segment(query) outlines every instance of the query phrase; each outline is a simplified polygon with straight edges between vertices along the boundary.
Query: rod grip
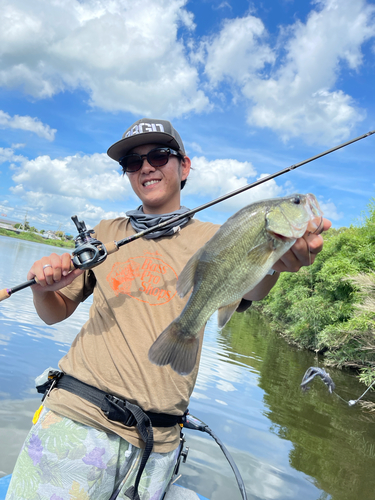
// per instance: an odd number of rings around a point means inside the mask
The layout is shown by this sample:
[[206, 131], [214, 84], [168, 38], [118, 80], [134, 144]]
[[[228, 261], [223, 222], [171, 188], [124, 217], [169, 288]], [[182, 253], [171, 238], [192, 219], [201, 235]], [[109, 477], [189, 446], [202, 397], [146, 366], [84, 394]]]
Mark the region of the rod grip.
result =
[[104, 245], [106, 250], [107, 250], [107, 254], [109, 255], [115, 252], [119, 249], [116, 241], [112, 241], [112, 242], [107, 243]]
[[7, 290], [8, 289], [2, 289], [4, 290], [0, 290], [0, 302], [10, 297], [10, 295]]

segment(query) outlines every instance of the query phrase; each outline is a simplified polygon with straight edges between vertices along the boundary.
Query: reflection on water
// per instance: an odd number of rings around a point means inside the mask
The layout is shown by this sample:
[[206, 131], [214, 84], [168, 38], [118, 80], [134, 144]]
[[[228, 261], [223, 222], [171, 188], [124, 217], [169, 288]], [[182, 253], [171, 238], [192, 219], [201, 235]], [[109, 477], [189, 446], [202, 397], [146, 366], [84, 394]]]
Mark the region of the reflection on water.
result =
[[[236, 314], [222, 332], [217, 330], [215, 316], [210, 320], [207, 326], [198, 381], [191, 400], [190, 411], [208, 424], [227, 446], [234, 458], [245, 482], [250, 500], [320, 500], [373, 499], [375, 483], [372, 472], [375, 465], [374, 417], [356, 407], [350, 408], [334, 395], [329, 395], [327, 388], [320, 380], [315, 380], [307, 394], [300, 392], [299, 384], [306, 369], [316, 364], [313, 354], [293, 349], [272, 333], [263, 318], [253, 314]], [[48, 366], [56, 366], [87, 317], [89, 304], [82, 304], [70, 319], [61, 324], [48, 327], [35, 314], [30, 290], [23, 290], [0, 304], [0, 439], [2, 453], [0, 457], [0, 473], [10, 473], [40, 399], [34, 388], [34, 378]], [[208, 435], [188, 430], [186, 434], [190, 449], [187, 463], [181, 469], [183, 476], [178, 482], [214, 500], [241, 499], [232, 470], [216, 443]], [[28, 269], [33, 261], [50, 252], [52, 247], [0, 237], [0, 289], [24, 282]], [[354, 377], [344, 372], [330, 370], [339, 394], [346, 400], [357, 398], [365, 390]], [[62, 254], [62, 249], [53, 249]]]
[[[281, 339], [272, 333], [263, 319], [255, 313], [248, 315], [236, 315], [227, 327], [219, 335], [218, 339], [232, 362], [247, 364], [257, 372], [257, 385], [263, 392], [262, 401], [264, 405], [262, 413], [268, 420], [269, 432], [289, 444], [288, 463], [296, 471], [300, 471], [307, 476], [305, 480], [324, 490], [325, 494], [313, 498], [330, 498], [339, 500], [354, 499], [374, 499], [375, 480], [373, 474], [375, 463], [375, 416], [364, 413], [359, 407], [350, 407], [341, 399], [334, 394], [330, 395], [326, 386], [317, 378], [311, 385], [309, 393], [303, 393], [299, 387], [306, 368], [316, 364], [317, 360], [309, 353], [292, 349]], [[357, 382], [353, 375], [337, 370], [329, 370], [336, 384], [336, 393], [347, 401], [359, 397], [365, 388]], [[272, 453], [271, 447], [267, 450], [267, 443], [258, 443], [266, 454]], [[308, 498], [301, 494], [299, 498]]]
[[[71, 343], [88, 317], [88, 312], [91, 301], [80, 305], [75, 314], [63, 323], [51, 326], [46, 326], [36, 313], [33, 304], [31, 289], [26, 289], [16, 293], [0, 303], [0, 375], [1, 379], [0, 394], [4, 397], [18, 399], [26, 397], [35, 396], [34, 383], [35, 376], [44, 371], [47, 366], [57, 366], [58, 361], [68, 350]], [[0, 276], [0, 289], [12, 287], [26, 281], [28, 270], [34, 261], [53, 252], [62, 255], [66, 250], [36, 243], [0, 236], [0, 251], [1, 255]]]

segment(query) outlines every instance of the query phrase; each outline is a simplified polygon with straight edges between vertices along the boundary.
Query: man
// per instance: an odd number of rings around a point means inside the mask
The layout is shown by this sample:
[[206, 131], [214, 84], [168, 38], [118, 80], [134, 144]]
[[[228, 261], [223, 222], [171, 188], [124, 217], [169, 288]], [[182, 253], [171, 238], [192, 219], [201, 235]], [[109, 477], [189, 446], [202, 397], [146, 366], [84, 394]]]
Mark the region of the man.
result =
[[[28, 274], [28, 279], [36, 277], [39, 283], [33, 287], [34, 303], [39, 316], [49, 325], [68, 318], [82, 301], [94, 293], [89, 319], [58, 365], [64, 376], [56, 377], [45, 398], [43, 411], [28, 436], [15, 468], [7, 499], [48, 498], [52, 500], [65, 500], [72, 496], [97, 499], [132, 498], [161, 498], [171, 478], [178, 453], [180, 434], [178, 420], [185, 412], [198, 372], [199, 358], [193, 371], [187, 376], [181, 376], [168, 367], [154, 366], [148, 359], [148, 350], [159, 335], [171, 321], [179, 315], [187, 300], [179, 298], [176, 293], [177, 278], [189, 258], [216, 233], [219, 226], [186, 218], [173, 226], [134, 241], [108, 257], [101, 265], [89, 271], [74, 270], [70, 272], [71, 256], [53, 254], [34, 263]], [[102, 221], [95, 227], [95, 237], [102, 242], [117, 241], [187, 210], [180, 205], [181, 192], [190, 172], [191, 162], [185, 151], [181, 138], [169, 121], [146, 119], [137, 120], [125, 133], [122, 139], [108, 149], [109, 156], [120, 163], [142, 205], [136, 210], [127, 213], [128, 217]], [[242, 310], [254, 300], [261, 300], [276, 283], [278, 272], [287, 271], [295, 272], [302, 266], [311, 264], [324, 243], [320, 235], [305, 234], [274, 266], [275, 273], [268, 275], [244, 298]], [[323, 229], [330, 228], [330, 222], [324, 219]]]

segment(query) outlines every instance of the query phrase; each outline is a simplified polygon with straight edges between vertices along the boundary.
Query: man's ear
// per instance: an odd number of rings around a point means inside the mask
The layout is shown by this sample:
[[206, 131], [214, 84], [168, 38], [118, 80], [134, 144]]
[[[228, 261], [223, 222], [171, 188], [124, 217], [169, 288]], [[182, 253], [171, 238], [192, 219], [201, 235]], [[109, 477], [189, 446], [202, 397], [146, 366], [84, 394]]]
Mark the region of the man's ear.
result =
[[186, 156], [185, 155], [181, 161], [181, 181], [186, 180], [190, 172], [191, 166], [191, 161], [189, 157]]

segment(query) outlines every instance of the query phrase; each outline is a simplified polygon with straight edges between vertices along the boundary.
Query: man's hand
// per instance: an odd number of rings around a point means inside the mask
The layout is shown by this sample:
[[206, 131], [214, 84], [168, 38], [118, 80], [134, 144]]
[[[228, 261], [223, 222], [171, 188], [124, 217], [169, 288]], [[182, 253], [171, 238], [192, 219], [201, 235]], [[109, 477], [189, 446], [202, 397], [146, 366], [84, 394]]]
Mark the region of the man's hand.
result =
[[29, 280], [35, 277], [38, 280], [38, 284], [32, 286], [34, 305], [39, 316], [46, 324], [51, 325], [64, 320], [72, 314], [78, 306], [78, 302], [74, 302], [57, 291], [68, 285], [76, 278], [85, 271], [78, 269], [72, 269], [71, 255], [67, 253], [60, 255], [53, 253], [35, 262], [28, 273], [27, 278]]
[[71, 271], [71, 255], [65, 252], [62, 256], [53, 253], [49, 256], [41, 259], [35, 262], [28, 273], [27, 278], [29, 280], [35, 277], [38, 281], [38, 285], [33, 285], [32, 289], [34, 293], [42, 293], [60, 290], [62, 288], [71, 283], [77, 276], [81, 275], [84, 271], [79, 269], [75, 269]]
[[323, 249], [323, 239], [320, 232], [327, 231], [331, 226], [331, 221], [323, 218], [322, 221], [321, 229], [314, 233], [306, 232], [302, 237], [297, 239], [295, 243], [288, 252], [285, 253], [280, 260], [275, 263], [272, 268], [276, 271], [281, 272], [297, 272], [301, 267], [310, 265], [314, 262], [316, 255]]

